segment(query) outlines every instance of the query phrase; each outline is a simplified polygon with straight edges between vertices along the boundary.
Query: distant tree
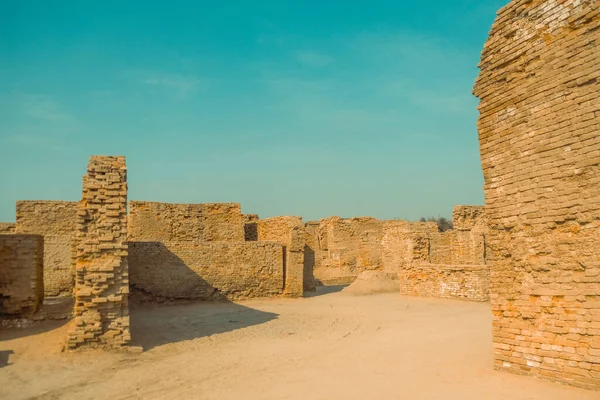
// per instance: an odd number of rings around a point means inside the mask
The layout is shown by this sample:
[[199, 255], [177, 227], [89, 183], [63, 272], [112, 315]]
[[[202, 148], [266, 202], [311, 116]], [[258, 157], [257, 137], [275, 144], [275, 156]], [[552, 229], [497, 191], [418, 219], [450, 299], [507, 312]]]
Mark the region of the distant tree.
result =
[[440, 232], [444, 232], [453, 229], [453, 225], [451, 220], [449, 220], [444, 217], [437, 217], [439, 218], [432, 217], [424, 218], [426, 217], [421, 217], [419, 221], [422, 222], [435, 222], [437, 225]]

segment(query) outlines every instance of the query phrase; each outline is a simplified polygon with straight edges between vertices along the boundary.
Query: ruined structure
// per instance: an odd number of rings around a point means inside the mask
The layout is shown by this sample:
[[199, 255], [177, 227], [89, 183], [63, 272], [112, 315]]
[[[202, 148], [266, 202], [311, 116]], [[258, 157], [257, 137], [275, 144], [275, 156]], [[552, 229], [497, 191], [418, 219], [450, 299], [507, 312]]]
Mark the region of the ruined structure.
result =
[[[291, 297], [299, 297], [303, 294], [305, 285], [304, 281], [305, 277], [304, 272], [304, 251], [306, 238], [305, 229], [301, 217], [276, 217], [258, 221], [258, 240], [271, 241], [275, 241], [279, 243], [283, 246], [283, 262], [285, 266], [284, 285], [284, 294]], [[307, 282], [306, 286], [310, 288], [313, 282]]]
[[[387, 275], [399, 284], [401, 294], [483, 300], [488, 298], [488, 270], [485, 265], [485, 215], [482, 207], [458, 206], [454, 212], [455, 231], [440, 233], [435, 223], [383, 221], [368, 217], [350, 218], [331, 217], [315, 222], [304, 223], [301, 217], [286, 216], [261, 219], [255, 214], [242, 214], [239, 203], [177, 204], [131, 201], [127, 210], [127, 177], [124, 157], [92, 156], [83, 180], [83, 193], [81, 202], [51, 201], [18, 201], [16, 208], [16, 224], [5, 223], [0, 226], [0, 294], [2, 301], [1, 313], [16, 318], [37, 318], [73, 318], [67, 344], [68, 348], [88, 347], [118, 347], [130, 342], [129, 315], [130, 294], [137, 300], [153, 302], [168, 300], [236, 300], [245, 298], [279, 296], [302, 297], [304, 292], [315, 290], [315, 284], [351, 283], [363, 271]], [[69, 300], [68, 308], [50, 312], [57, 299]]]
[[55, 201], [18, 201], [16, 205], [16, 222], [15, 233], [42, 235], [44, 239], [43, 263], [44, 267], [44, 294], [46, 298], [71, 296], [74, 288], [74, 283], [72, 246], [77, 224], [77, 202]]
[[494, 315], [493, 332], [496, 368], [553, 379], [587, 388], [600, 388], [600, 49], [600, 7], [597, 0], [514, 0], [500, 10], [483, 51], [480, 66], [481, 71], [474, 88], [474, 94], [481, 99], [478, 125], [489, 227], [487, 258], [491, 266], [491, 302]]
[[480, 301], [486, 301], [489, 297], [489, 271], [485, 261], [485, 239], [487, 224], [483, 207], [467, 206], [456, 206], [453, 217], [457, 229], [440, 233], [436, 224], [431, 222], [383, 221], [368, 217], [345, 219], [333, 217], [306, 224], [306, 261], [311, 260], [314, 267], [314, 276], [318, 283], [329, 285], [351, 283], [361, 273], [367, 271], [383, 271], [399, 281], [402, 294], [411, 295], [456, 298]]
[[36, 235], [14, 234], [0, 234], [0, 319], [12, 319], [31, 318], [36, 311], [43, 298], [43, 276], [42, 272], [43, 258], [43, 237]]
[[77, 229], [75, 249], [75, 296], [74, 323], [68, 337], [68, 348], [75, 348], [83, 345], [92, 346], [122, 346], [130, 341], [128, 300], [129, 286], [129, 276], [127, 260], [127, 194], [125, 157], [94, 156], [90, 159], [87, 175], [83, 177], [83, 198], [77, 207]]
[[[242, 217], [240, 204], [232, 203], [186, 204], [175, 204], [132, 201], [130, 205], [129, 230], [131, 285], [135, 292], [148, 300], [167, 299], [209, 300], [272, 296], [281, 294], [284, 290], [284, 276], [293, 276], [285, 262], [282, 243], [258, 241], [256, 232], [247, 242], [247, 217]], [[294, 292], [294, 296], [302, 296], [301, 290]], [[283, 230], [286, 234], [291, 232], [291, 227]]]

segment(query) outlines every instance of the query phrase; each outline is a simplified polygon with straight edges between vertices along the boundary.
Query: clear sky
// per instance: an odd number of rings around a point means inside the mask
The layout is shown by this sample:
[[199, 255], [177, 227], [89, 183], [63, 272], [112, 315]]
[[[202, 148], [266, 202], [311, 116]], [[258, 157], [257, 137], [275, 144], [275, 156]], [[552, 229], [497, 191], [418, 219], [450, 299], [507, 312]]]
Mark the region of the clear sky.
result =
[[14, 221], [15, 200], [80, 200], [82, 179], [90, 154], [125, 155], [128, 163], [129, 199], [185, 203], [241, 202], [243, 211], [261, 216], [298, 215], [310, 220], [332, 215], [414, 219], [424, 216], [450, 216], [453, 204], [483, 204], [483, 184], [476, 131], [477, 101], [471, 93], [482, 48], [496, 13], [508, 0], [352, 1], [126, 1], [42, 1], [4, 0], [0, 2], [0, 221]]

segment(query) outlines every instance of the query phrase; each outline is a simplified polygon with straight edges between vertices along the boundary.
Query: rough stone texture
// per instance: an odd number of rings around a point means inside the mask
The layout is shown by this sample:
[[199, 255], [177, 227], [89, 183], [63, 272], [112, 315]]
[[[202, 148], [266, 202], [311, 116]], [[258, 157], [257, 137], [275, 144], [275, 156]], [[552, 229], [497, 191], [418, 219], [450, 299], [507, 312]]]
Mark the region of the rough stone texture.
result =
[[398, 273], [405, 267], [416, 263], [439, 264], [444, 265], [451, 264], [462, 265], [466, 264], [479, 265], [485, 264], [485, 237], [487, 226], [483, 207], [471, 206], [458, 206], [453, 213], [459, 229], [440, 233], [435, 222], [412, 222], [396, 220], [382, 221], [368, 217], [345, 219], [334, 217], [324, 219], [318, 222], [313, 221], [306, 224], [307, 244], [311, 251], [310, 258], [314, 259], [314, 274], [318, 281], [323, 283], [350, 279], [365, 271], [372, 270], [382, 270], [388, 273]]
[[184, 204], [157, 203], [153, 202], [131, 201], [129, 205], [130, 210], [129, 219], [129, 238], [133, 241], [157, 241], [161, 242], [178, 241], [214, 241], [241, 242], [245, 241], [244, 224], [240, 204], [232, 203]]
[[258, 241], [275, 241], [281, 243], [284, 248], [283, 254], [284, 276], [284, 295], [292, 297], [302, 297], [304, 290], [304, 281], [305, 277], [304, 266], [304, 257], [306, 238], [306, 233], [304, 224], [301, 217], [294, 217], [287, 216], [264, 219], [258, 221]]
[[284, 284], [283, 254], [282, 245], [275, 242], [242, 242], [236, 243], [212, 242], [129, 242], [129, 264], [131, 276], [131, 286], [135, 291], [149, 296], [153, 299], [193, 299], [210, 300], [227, 298], [233, 300], [249, 297], [262, 297], [278, 295], [283, 292]]
[[490, 272], [488, 266], [466, 265], [449, 265], [415, 264], [404, 269], [398, 274], [398, 278], [400, 286], [400, 293], [404, 295], [450, 298], [463, 299], [473, 301], [485, 301], [489, 300], [489, 286]]
[[452, 221], [454, 230], [469, 230], [480, 229], [487, 230], [488, 220], [485, 211], [485, 206], [456, 205], [453, 209], [453, 216]]
[[83, 198], [79, 204], [77, 213], [76, 262], [74, 325], [68, 336], [68, 348], [84, 346], [120, 346], [130, 341], [128, 304], [129, 280], [127, 260], [127, 189], [125, 157], [92, 156], [88, 165], [87, 175], [83, 177]]
[[259, 216], [256, 214], [244, 214], [242, 215], [244, 226], [244, 235], [246, 241], [258, 241], [258, 224]]
[[3, 234], [14, 233], [15, 229], [15, 223], [4, 222], [0, 222], [0, 234]]
[[482, 164], [485, 180], [486, 210], [489, 218], [488, 261], [491, 266], [492, 309], [494, 314], [493, 329], [496, 368], [553, 379], [588, 388], [600, 388], [600, 87], [600, 8], [597, 0], [514, 0], [500, 10], [483, 51], [474, 93], [481, 100], [478, 125]]
[[16, 206], [16, 220], [15, 233], [44, 235], [44, 285], [45, 297], [66, 296], [72, 296], [74, 281], [72, 242], [76, 232], [77, 220], [77, 202], [57, 201], [17, 201]]
[[382, 268], [385, 272], [392, 273], [398, 273], [404, 268], [418, 262], [430, 262], [430, 244], [431, 238], [439, 234], [438, 228], [436, 222], [427, 222], [423, 223], [419, 222], [395, 221], [382, 221], [383, 236], [381, 240]]
[[15, 232], [20, 233], [48, 235], [57, 235], [72, 236], [77, 227], [77, 202], [59, 201], [17, 201], [16, 206], [16, 225]]
[[0, 318], [31, 318], [43, 299], [43, 284], [42, 271], [43, 237], [38, 235], [16, 234], [0, 234]]

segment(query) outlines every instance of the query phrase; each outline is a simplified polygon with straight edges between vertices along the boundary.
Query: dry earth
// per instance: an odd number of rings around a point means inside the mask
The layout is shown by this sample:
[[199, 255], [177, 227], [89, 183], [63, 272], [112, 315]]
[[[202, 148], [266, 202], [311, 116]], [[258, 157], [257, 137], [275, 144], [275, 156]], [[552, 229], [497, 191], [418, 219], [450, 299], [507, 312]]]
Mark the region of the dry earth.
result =
[[108, 353], [96, 351], [61, 353], [58, 343], [65, 337], [66, 327], [51, 323], [38, 324], [26, 331], [0, 332], [0, 363], [8, 357], [8, 365], [0, 368], [0, 399], [372, 399], [458, 399], [599, 400], [600, 394], [532, 378], [494, 371], [492, 367], [490, 304], [405, 297], [394, 294], [354, 296], [322, 287], [316, 296], [306, 299], [277, 299], [255, 300], [233, 303], [206, 303], [170, 306], [139, 307], [132, 310], [133, 338], [147, 350], [142, 354]]

